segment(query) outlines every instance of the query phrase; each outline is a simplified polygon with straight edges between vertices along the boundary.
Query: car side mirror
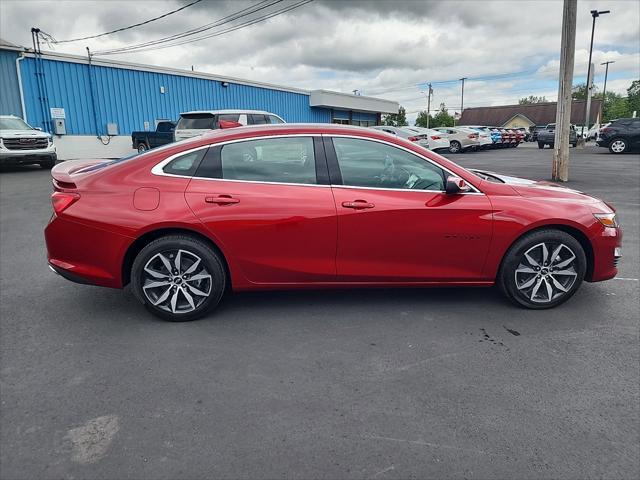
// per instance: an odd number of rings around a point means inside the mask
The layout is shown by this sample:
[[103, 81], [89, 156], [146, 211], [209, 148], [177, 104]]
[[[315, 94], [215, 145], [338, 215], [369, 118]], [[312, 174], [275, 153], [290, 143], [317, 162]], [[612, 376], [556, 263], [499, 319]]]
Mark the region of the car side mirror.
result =
[[445, 190], [446, 194], [458, 194], [467, 192], [471, 190], [471, 187], [467, 184], [465, 180], [457, 176], [452, 175], [447, 178]]

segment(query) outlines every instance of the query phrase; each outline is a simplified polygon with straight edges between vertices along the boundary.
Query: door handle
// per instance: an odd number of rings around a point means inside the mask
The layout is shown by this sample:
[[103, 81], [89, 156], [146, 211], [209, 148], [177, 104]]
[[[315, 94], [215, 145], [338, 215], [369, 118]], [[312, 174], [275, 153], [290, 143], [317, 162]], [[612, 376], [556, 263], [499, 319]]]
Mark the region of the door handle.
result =
[[369, 203], [364, 200], [356, 200], [354, 201], [348, 201], [342, 202], [342, 206], [345, 208], [360, 209], [368, 209], [376, 207], [373, 203]]
[[209, 196], [205, 197], [205, 202], [208, 203], [222, 205], [230, 205], [239, 203], [240, 201], [239, 199], [231, 197], [230, 195], [220, 195], [216, 196]]

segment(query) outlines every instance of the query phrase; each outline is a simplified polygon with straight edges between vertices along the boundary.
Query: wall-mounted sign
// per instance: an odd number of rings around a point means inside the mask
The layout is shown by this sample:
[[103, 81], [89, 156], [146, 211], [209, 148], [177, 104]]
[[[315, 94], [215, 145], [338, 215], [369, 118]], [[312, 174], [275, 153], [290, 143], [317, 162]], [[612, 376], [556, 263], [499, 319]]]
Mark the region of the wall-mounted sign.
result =
[[50, 108], [50, 110], [51, 118], [56, 119], [65, 119], [66, 117], [64, 108]]

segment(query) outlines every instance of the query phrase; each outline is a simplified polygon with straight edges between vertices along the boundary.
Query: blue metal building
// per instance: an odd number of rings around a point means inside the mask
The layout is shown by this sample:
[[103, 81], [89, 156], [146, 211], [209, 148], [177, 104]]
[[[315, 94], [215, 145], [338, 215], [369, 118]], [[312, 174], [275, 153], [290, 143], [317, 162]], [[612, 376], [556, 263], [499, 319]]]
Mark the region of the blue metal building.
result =
[[31, 51], [4, 41], [0, 43], [0, 114], [14, 114], [24, 118], [32, 125], [54, 134], [53, 118], [64, 118], [67, 138], [79, 136], [107, 136], [107, 124], [116, 124], [118, 136], [127, 136], [134, 130], [153, 129], [158, 120], [177, 119], [181, 112], [193, 110], [242, 109], [266, 110], [277, 114], [288, 122], [334, 122], [368, 126], [379, 123], [381, 114], [398, 112], [398, 102], [321, 90], [310, 91], [203, 73], [106, 60], [90, 60], [86, 57], [47, 52], [37, 56]]

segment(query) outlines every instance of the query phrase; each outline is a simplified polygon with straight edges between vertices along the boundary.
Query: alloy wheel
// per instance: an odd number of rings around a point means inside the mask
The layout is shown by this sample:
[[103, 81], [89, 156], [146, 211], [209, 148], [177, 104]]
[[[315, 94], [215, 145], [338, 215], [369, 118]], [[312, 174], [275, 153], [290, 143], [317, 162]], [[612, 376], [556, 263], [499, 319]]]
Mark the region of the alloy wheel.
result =
[[536, 303], [547, 303], [557, 300], [571, 291], [578, 277], [576, 255], [571, 248], [562, 243], [553, 244], [549, 242], [543, 242], [535, 245], [527, 250], [523, 255], [518, 266], [515, 271], [515, 284], [518, 291], [530, 301]]
[[182, 249], [166, 250], [156, 254], [146, 263], [143, 270], [142, 289], [147, 299], [155, 306], [161, 309], [174, 314], [182, 314], [192, 312], [205, 302], [212, 290], [212, 278], [200, 257], [192, 252]]
[[616, 140], [611, 143], [611, 150], [616, 153], [622, 153], [626, 149], [626, 145], [624, 141], [620, 140]]

